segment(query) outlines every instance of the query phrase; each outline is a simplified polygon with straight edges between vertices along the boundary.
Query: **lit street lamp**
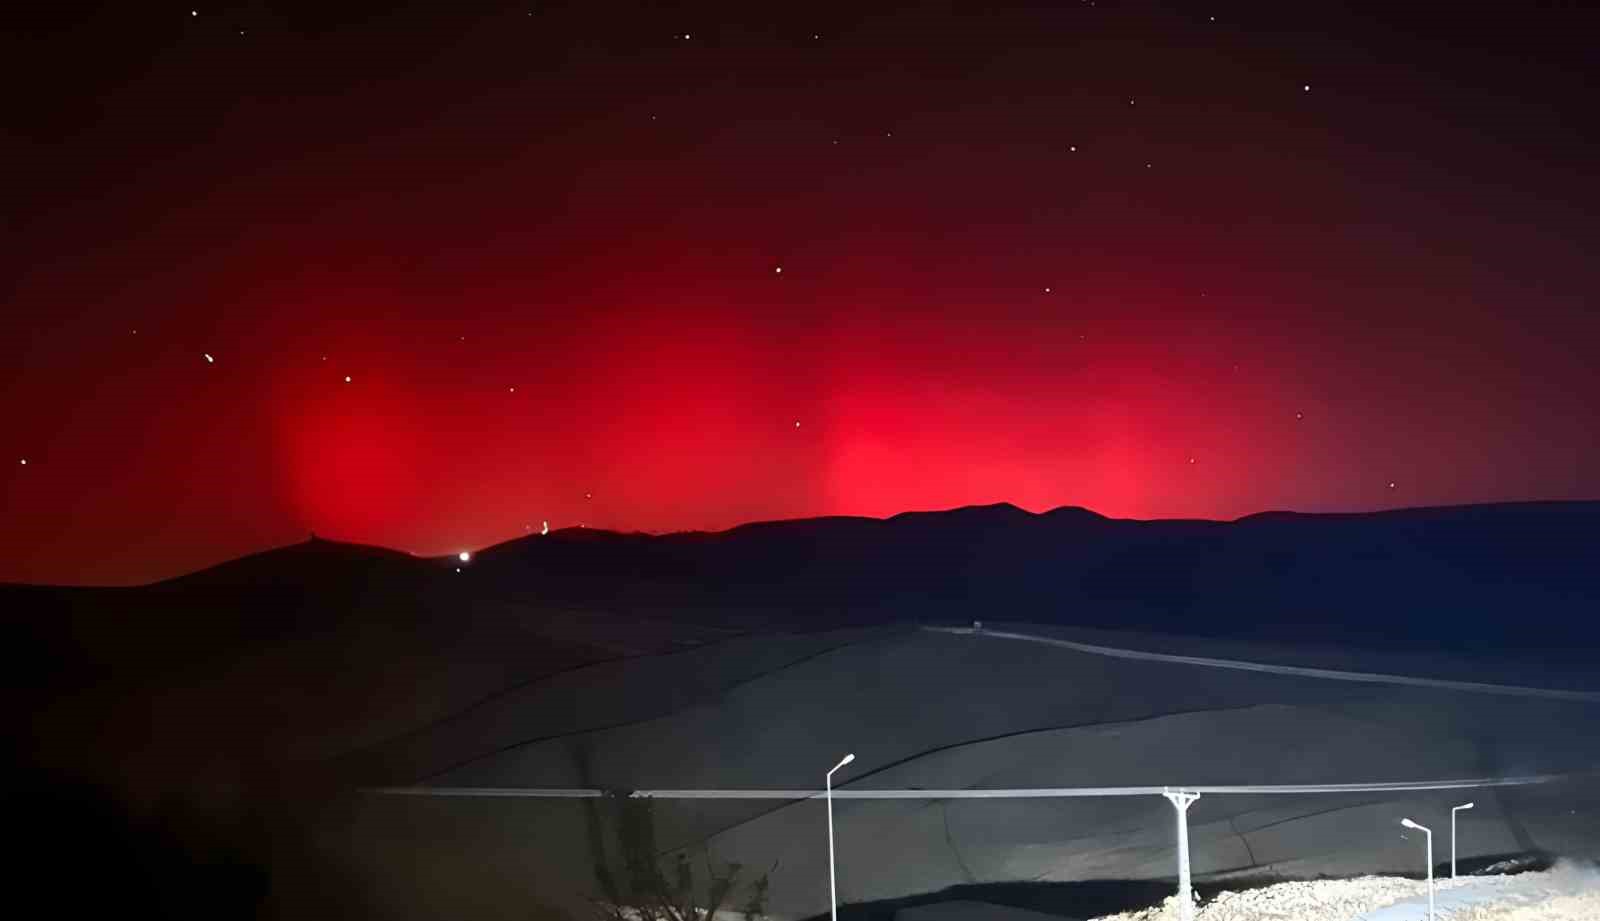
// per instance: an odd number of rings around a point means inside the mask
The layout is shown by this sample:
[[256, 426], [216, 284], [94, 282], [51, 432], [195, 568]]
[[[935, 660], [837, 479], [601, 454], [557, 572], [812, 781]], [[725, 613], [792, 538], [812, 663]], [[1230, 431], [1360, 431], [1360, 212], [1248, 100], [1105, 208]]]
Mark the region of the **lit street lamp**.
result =
[[1455, 880], [1457, 876], [1457, 854], [1456, 839], [1457, 817], [1458, 811], [1472, 809], [1475, 803], [1469, 802], [1452, 808], [1451, 813], [1451, 879]]
[[825, 775], [828, 834], [831, 920], [837, 921], [837, 905], [832, 802], [831, 791], [831, 778], [834, 773], [853, 761], [855, 756], [851, 753], [847, 755]]
[[1408, 818], [1404, 818], [1401, 823], [1404, 827], [1424, 832], [1426, 836], [1426, 854], [1429, 909], [1428, 914], [1429, 921], [1434, 921], [1435, 899], [1433, 880], [1432, 836], [1431, 829], [1420, 825]]

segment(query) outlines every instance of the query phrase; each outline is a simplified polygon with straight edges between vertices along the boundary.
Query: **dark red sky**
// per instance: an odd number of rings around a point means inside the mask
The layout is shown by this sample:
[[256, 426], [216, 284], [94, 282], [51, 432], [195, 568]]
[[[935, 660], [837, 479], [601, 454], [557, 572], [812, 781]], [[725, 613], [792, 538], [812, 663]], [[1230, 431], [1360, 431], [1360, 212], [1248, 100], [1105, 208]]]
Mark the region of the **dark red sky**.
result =
[[1600, 224], [1591, 12], [1553, 3], [1445, 13], [1384, 3], [1368, 14], [1314, 4], [1146, 4], [1096, 1], [993, 14], [966, 3], [887, 8], [543, 5], [250, 3], [8, 11], [5, 222], [0, 352], [5, 549], [0, 580], [140, 582], [316, 533], [433, 554], [574, 524], [646, 531], [722, 527], [750, 519], [905, 510], [1007, 500], [1034, 510], [1075, 503], [1112, 515], [1232, 517], [1266, 509], [1323, 510], [1600, 495], [1600, 321], [1593, 309]]

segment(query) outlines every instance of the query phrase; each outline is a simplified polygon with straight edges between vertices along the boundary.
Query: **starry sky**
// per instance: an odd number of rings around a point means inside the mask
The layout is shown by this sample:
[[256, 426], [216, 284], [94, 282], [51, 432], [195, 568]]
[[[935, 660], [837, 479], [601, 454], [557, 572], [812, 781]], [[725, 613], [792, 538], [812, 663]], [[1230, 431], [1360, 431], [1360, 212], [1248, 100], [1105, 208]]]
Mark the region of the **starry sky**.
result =
[[987, 4], [254, 3], [7, 6], [0, 332], [2, 580], [139, 583], [316, 534], [436, 555], [562, 527], [668, 531], [819, 514], [869, 515], [1006, 500], [1032, 510], [1079, 504], [1112, 516], [1229, 518], [1269, 509], [1316, 511], [1600, 495], [1600, 319], [1593, 306], [1600, 223], [1593, 39], [1600, 17], [1584, 4], [1042, 3], [991, 10]]

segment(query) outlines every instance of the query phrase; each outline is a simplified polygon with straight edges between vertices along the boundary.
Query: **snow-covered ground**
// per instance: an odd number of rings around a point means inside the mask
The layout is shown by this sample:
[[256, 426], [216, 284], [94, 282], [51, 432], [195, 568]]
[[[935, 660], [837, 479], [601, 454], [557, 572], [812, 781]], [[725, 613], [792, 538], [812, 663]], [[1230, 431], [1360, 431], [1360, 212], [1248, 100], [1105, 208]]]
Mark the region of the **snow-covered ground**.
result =
[[[1226, 891], [1196, 908], [1195, 921], [1421, 921], [1427, 917], [1427, 887], [1424, 881], [1384, 876], [1369, 876], [1350, 879], [1290, 882], [1238, 891]], [[1600, 918], [1600, 872], [1568, 864], [1561, 864], [1548, 871], [1508, 876], [1464, 878], [1456, 882], [1436, 881], [1436, 918], [1446, 921], [1595, 921]], [[1174, 921], [1178, 917], [1176, 896], [1153, 908], [1098, 918], [1094, 921]]]

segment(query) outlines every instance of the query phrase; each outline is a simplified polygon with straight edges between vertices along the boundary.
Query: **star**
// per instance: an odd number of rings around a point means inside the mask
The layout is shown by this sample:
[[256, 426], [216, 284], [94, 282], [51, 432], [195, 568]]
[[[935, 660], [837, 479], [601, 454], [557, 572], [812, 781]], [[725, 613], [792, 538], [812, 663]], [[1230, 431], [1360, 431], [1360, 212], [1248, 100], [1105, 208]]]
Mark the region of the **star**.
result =
[[794, 422], [794, 426], [797, 430], [798, 429], [802, 426], [801, 425], [800, 421], [796, 421]]
[[1196, 463], [1196, 458], [1191, 455], [1188, 459], [1188, 464], [1192, 465]]
[[471, 561], [471, 552], [463, 550], [458, 553], [458, 559], [463, 563]]
[[25, 466], [29, 463], [26, 458], [20, 458], [20, 466]]
[[198, 15], [198, 11], [196, 10], [191, 10], [191, 17], [197, 17]]
[[1049, 286], [1044, 288], [1044, 293], [1048, 294], [1052, 292], [1052, 290]]
[[138, 333], [138, 329], [134, 329], [130, 331], [132, 335], [137, 335]]
[[352, 379], [350, 375], [346, 375], [343, 380], [346, 384], [351, 383]]
[[508, 388], [508, 389], [510, 393], [515, 393], [517, 389], [513, 386], [512, 386]]
[[1303, 92], [1309, 92], [1310, 88], [1311, 88], [1309, 84], [1305, 84], [1302, 88]]
[[1296, 420], [1303, 420], [1304, 417], [1303, 412], [1296, 411], [1295, 416]]
[[203, 353], [205, 359], [208, 364], [215, 362], [213, 356], [208, 353]]
[[1152, 163], [1148, 162], [1145, 165], [1147, 169], [1153, 168], [1152, 167]]
[[1069, 152], [1076, 152], [1078, 148], [1074, 145], [1070, 146], [1069, 147]]
[[1390, 481], [1387, 486], [1388, 489], [1392, 490], [1396, 488], [1396, 484], [1394, 481]]
[[592, 499], [592, 493], [587, 493], [586, 491], [585, 498], [588, 499]]
[[783, 268], [781, 265], [774, 268], [774, 274], [782, 274]]

